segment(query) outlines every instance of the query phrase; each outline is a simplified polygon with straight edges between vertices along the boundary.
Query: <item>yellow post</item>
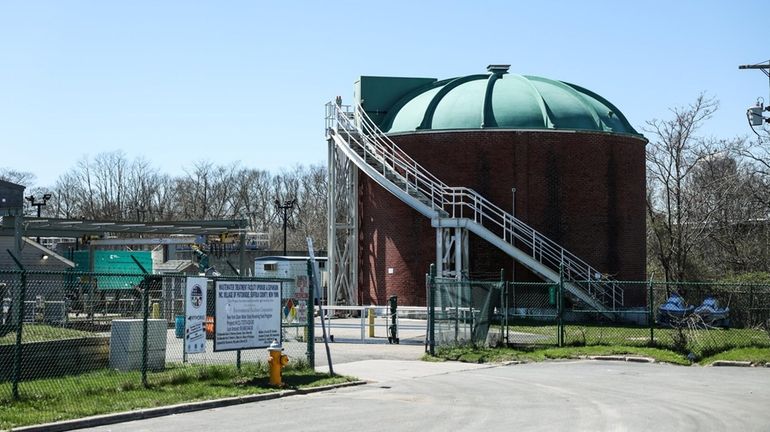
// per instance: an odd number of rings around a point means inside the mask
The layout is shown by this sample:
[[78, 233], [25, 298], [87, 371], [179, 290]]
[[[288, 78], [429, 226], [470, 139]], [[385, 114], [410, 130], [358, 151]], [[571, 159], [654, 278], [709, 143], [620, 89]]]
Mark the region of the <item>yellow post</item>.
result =
[[282, 354], [283, 348], [275, 339], [268, 349], [269, 355], [268, 361], [269, 369], [269, 381], [270, 385], [279, 387], [283, 386], [282, 379], [282, 368], [287, 365], [289, 360], [288, 356]]
[[151, 318], [154, 319], [159, 319], [160, 317], [160, 306], [158, 302], [152, 304]]
[[369, 337], [374, 338], [375, 336], [375, 310], [372, 306], [368, 310], [368, 319]]

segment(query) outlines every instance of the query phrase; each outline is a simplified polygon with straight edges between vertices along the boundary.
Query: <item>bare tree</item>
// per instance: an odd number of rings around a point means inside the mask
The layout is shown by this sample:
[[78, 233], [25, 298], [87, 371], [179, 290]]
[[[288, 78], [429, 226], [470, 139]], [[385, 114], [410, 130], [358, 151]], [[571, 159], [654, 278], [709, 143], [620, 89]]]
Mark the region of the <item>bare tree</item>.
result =
[[273, 199], [270, 188], [271, 182], [271, 175], [266, 171], [254, 169], [244, 169], [237, 175], [236, 184], [238, 209], [243, 216], [248, 219], [251, 231], [262, 232], [267, 232], [272, 214]]
[[[140, 158], [131, 162], [126, 178], [124, 205], [123, 211], [129, 219], [134, 219], [140, 221], [152, 221], [159, 220], [158, 215], [163, 213], [164, 200], [157, 197], [164, 195], [168, 177], [162, 174], [145, 159]], [[167, 216], [174, 212], [166, 211]]]
[[306, 169], [303, 168], [300, 172], [301, 189], [298, 195], [298, 200], [301, 205], [298, 213], [300, 241], [304, 242], [307, 237], [313, 237], [314, 244], [317, 249], [326, 249], [327, 237], [327, 206], [326, 208], [328, 186], [327, 177], [327, 171], [325, 167], [321, 165], [312, 165]]
[[[647, 169], [648, 185], [647, 198], [649, 255], [661, 269], [666, 280], [684, 280], [694, 275], [693, 252], [706, 236], [720, 205], [720, 200], [706, 200], [693, 188], [694, 174], [699, 164], [725, 150], [723, 143], [698, 137], [697, 130], [718, 109], [718, 102], [702, 94], [688, 107], [678, 107], [671, 110], [673, 115], [670, 120], [650, 120], [645, 129], [652, 137], [647, 149]], [[726, 183], [715, 182], [705, 186], [716, 190], [725, 187]]]
[[692, 194], [698, 196], [700, 200], [709, 202], [705, 207], [716, 209], [707, 230], [707, 237], [698, 250], [699, 260], [704, 263], [707, 271], [712, 277], [762, 270], [767, 256], [767, 246], [765, 232], [766, 210], [763, 204], [754, 197], [753, 189], [756, 176], [752, 175], [750, 165], [746, 160], [736, 155], [724, 153], [702, 161], [693, 171]]
[[78, 193], [78, 181], [73, 172], [68, 172], [58, 177], [53, 188], [52, 199], [50, 205], [55, 216], [68, 219], [75, 218], [84, 218], [82, 208]]
[[[306, 237], [313, 237], [314, 245], [319, 249], [325, 249], [327, 241], [326, 205], [328, 184], [326, 168], [320, 165], [313, 165], [306, 167], [299, 165], [290, 170], [284, 170], [273, 176], [271, 180], [270, 193], [273, 202], [277, 201], [282, 204], [294, 200], [295, 204], [294, 208], [287, 213], [288, 217], [287, 248], [293, 250], [305, 250], [307, 246]], [[275, 247], [282, 244], [283, 214], [274, 206], [270, 209], [272, 215], [269, 227], [271, 243]]]
[[275, 200], [283, 203], [295, 199], [296, 207], [289, 213], [287, 246], [293, 250], [305, 250], [307, 237], [312, 237], [320, 250], [326, 247], [326, 201], [328, 185], [325, 166], [317, 165], [306, 167], [300, 166], [274, 174], [262, 170], [241, 168], [238, 164], [216, 165], [207, 161], [198, 161], [180, 177], [172, 177], [162, 173], [143, 158], [128, 160], [122, 152], [99, 153], [92, 159], [86, 156], [80, 159], [75, 166], [59, 177], [52, 191], [51, 214], [68, 218], [135, 220], [145, 221], [215, 219], [248, 219], [250, 231], [270, 232], [273, 248], [282, 246], [282, 220], [275, 205]]
[[227, 166], [216, 166], [206, 161], [199, 161], [188, 171], [184, 177], [175, 180], [174, 192], [179, 216], [183, 219], [193, 220], [198, 219], [228, 219], [237, 217], [238, 197], [238, 184], [237, 179], [240, 171], [237, 162]]
[[15, 170], [10, 168], [6, 168], [0, 167], [0, 180], [3, 180], [22, 185], [27, 186], [31, 186], [35, 181], [36, 177], [33, 173], [29, 172]]

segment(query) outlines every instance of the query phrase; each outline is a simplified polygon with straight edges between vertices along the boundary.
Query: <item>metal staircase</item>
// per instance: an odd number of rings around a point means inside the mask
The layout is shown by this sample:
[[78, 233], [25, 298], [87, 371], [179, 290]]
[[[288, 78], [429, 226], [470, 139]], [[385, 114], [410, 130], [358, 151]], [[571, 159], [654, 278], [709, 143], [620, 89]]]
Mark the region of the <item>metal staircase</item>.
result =
[[393, 142], [372, 122], [360, 106], [352, 107], [343, 105], [338, 101], [327, 104], [327, 138], [354, 164], [370, 178], [414, 209], [430, 219], [433, 227], [450, 227], [467, 229], [506, 253], [520, 263], [546, 280], [558, 282], [563, 274], [565, 291], [573, 298], [610, 317], [614, 316], [613, 312], [624, 304], [623, 289], [613, 281], [600, 277], [601, 273], [573, 254], [469, 188], [448, 186], [420, 165]]

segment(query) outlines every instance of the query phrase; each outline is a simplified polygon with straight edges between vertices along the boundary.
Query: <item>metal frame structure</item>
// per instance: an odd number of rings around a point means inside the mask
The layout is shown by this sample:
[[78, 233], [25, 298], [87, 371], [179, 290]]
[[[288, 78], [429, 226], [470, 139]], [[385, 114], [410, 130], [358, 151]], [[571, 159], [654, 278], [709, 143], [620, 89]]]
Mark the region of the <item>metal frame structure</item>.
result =
[[[26, 217], [19, 215], [3, 217], [0, 227], [0, 235], [16, 236], [19, 240], [22, 236], [33, 237], [65, 237], [78, 238], [85, 235], [112, 233], [121, 234], [171, 234], [202, 235], [217, 235], [230, 232], [247, 233], [248, 221], [244, 219], [232, 220], [176, 221], [150, 222], [101, 220], [86, 220]], [[245, 245], [245, 234], [239, 237], [240, 247], [239, 266], [242, 274], [246, 274], [247, 266], [244, 253]], [[147, 239], [135, 241], [151, 245], [154, 241]], [[111, 243], [106, 240], [100, 240], [102, 245]], [[18, 254], [21, 245], [13, 252]]]
[[328, 265], [329, 281], [327, 299], [328, 305], [337, 305], [342, 302], [348, 305], [358, 305], [358, 234], [359, 230], [358, 209], [358, 169], [332, 139], [333, 130], [329, 129], [335, 126], [334, 119], [336, 112], [334, 108], [327, 105], [328, 173], [329, 184], [328, 189]]
[[436, 228], [436, 272], [438, 277], [460, 280], [468, 279], [469, 246], [468, 237], [468, 230], [460, 227], [448, 228], [441, 227], [440, 219]]

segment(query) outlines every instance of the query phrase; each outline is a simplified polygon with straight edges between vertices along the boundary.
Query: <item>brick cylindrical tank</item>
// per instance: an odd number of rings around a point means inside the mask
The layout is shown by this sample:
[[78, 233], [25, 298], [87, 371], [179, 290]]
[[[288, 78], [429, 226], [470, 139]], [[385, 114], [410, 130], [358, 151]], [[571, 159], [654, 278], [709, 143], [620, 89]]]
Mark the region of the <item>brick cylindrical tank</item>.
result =
[[[644, 280], [646, 263], [645, 242], [645, 138], [636, 132], [617, 108], [596, 94], [573, 84], [538, 77], [507, 74], [507, 68], [490, 67], [490, 73], [444, 80], [408, 78], [361, 77], [355, 90], [363, 108], [400, 148], [447, 185], [469, 187], [601, 271], [604, 276], [619, 280]], [[400, 304], [424, 305], [426, 301], [425, 275], [436, 258], [436, 235], [430, 221], [362, 174], [359, 179], [359, 302], [384, 304], [389, 295], [398, 295]], [[534, 281], [540, 280], [523, 266], [514, 263], [512, 258], [481, 238], [470, 235], [469, 270], [471, 277], [494, 277], [503, 269], [506, 279]], [[645, 303], [643, 288], [638, 291], [626, 290], [626, 306], [637, 306]]]

